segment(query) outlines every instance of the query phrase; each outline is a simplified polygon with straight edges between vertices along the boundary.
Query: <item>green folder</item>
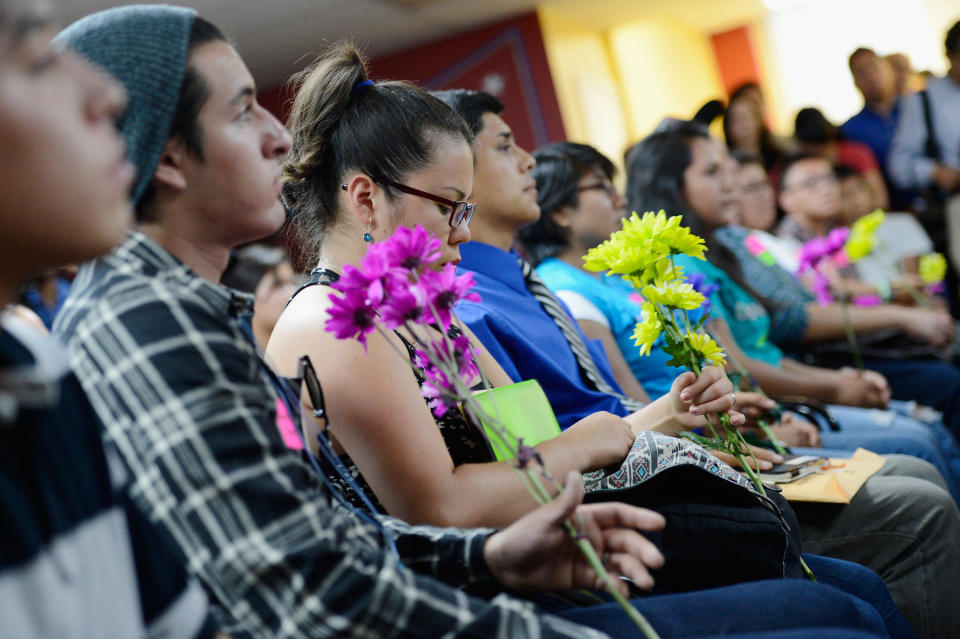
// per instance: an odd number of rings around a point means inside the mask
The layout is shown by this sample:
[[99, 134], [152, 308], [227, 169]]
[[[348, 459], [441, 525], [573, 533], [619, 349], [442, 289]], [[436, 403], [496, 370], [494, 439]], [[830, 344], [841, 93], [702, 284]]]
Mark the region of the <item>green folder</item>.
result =
[[[496, 422], [498, 416], [508, 432], [516, 438], [523, 438], [523, 445], [534, 446], [558, 435], [561, 431], [554, 413], [542, 389], [535, 379], [500, 387], [476, 392], [475, 397], [485, 414], [480, 421], [498, 460], [512, 459], [514, 455], [505, 455], [501, 447], [496, 444], [502, 442]], [[507, 438], [508, 448], [512, 450], [516, 444], [514, 438]]]

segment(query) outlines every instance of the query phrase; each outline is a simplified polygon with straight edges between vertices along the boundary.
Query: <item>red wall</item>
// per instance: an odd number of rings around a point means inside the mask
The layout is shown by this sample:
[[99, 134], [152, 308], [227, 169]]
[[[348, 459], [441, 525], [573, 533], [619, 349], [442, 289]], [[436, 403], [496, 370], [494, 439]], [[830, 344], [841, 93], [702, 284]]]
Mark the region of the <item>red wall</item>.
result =
[[[503, 116], [512, 128], [519, 144], [530, 150], [547, 142], [564, 139], [565, 135], [560, 112], [549, 69], [538, 18], [533, 12], [452, 36], [442, 40], [372, 60], [370, 66], [372, 79], [402, 79], [412, 81], [428, 89], [461, 88], [490, 91], [504, 102], [505, 108]], [[285, 98], [278, 89], [261, 92], [259, 98], [262, 104], [279, 116], [285, 116]]]
[[748, 26], [742, 26], [735, 29], [711, 35], [710, 40], [720, 73], [722, 82], [728, 96], [738, 87], [747, 82], [754, 82], [759, 84], [761, 79], [752, 42], [751, 33]]

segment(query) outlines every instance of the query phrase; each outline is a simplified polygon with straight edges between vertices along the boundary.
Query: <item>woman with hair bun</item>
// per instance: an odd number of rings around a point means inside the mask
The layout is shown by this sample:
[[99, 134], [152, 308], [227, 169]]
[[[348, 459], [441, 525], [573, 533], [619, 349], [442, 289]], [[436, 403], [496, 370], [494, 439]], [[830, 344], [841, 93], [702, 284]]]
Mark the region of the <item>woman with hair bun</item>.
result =
[[[370, 243], [386, 239], [400, 227], [422, 226], [443, 241], [442, 253], [434, 268], [459, 261], [459, 244], [470, 240], [468, 206], [458, 205], [458, 212], [412, 190], [455, 201], [466, 201], [473, 185], [473, 133], [456, 111], [423, 90], [403, 82], [370, 82], [361, 53], [350, 43], [338, 43], [296, 79], [299, 85], [289, 121], [294, 144], [284, 168], [284, 197], [303, 240], [317, 264], [304, 288], [296, 294], [279, 320], [266, 351], [282, 373], [293, 374], [298, 356], [309, 353], [324, 387], [334, 446], [376, 507], [412, 522], [462, 526], [508, 524], [536, 506], [509, 464], [496, 462], [482, 433], [457, 410], [435, 419], [419, 391], [422, 375], [396, 354], [400, 351], [415, 357], [414, 339], [402, 330], [369, 336], [365, 350], [357, 341], [337, 339], [323, 327], [333, 291], [328, 285], [338, 278], [343, 264], [359, 264]], [[564, 476], [570, 469], [584, 472], [623, 463], [636, 437], [629, 423], [609, 413], [596, 413], [537, 447], [553, 476]], [[637, 423], [653, 424], [670, 433], [686, 428], [678, 414], [687, 415], [688, 406], [676, 397], [667, 397], [634, 413]], [[705, 375], [698, 381], [682, 376], [696, 406], [727, 400], [729, 381]], [[479, 353], [479, 362], [494, 386], [511, 384], [510, 379], [467, 329], [463, 329]]]

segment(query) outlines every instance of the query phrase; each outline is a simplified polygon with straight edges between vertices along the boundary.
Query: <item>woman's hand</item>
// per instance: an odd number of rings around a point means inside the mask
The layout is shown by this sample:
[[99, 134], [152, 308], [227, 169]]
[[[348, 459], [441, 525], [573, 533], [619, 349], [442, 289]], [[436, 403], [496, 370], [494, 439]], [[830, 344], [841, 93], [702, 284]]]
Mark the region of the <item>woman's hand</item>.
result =
[[[735, 427], [745, 424], [745, 416], [734, 409], [737, 399], [734, 394], [732, 384], [722, 367], [708, 366], [703, 369], [699, 377], [690, 372], [683, 373], [674, 380], [670, 394], [672, 399], [677, 432], [707, 426], [705, 415], [726, 413]], [[714, 426], [718, 425], [715, 421]]]
[[629, 424], [621, 418], [606, 412], [598, 412], [580, 420], [562, 432], [556, 439], [563, 441], [563, 445], [582, 452], [584, 457], [580, 467], [581, 471], [586, 472], [622, 463], [634, 443], [635, 437]]
[[484, 546], [484, 556], [491, 574], [506, 588], [521, 591], [563, 590], [583, 588], [600, 589], [603, 585], [561, 523], [569, 518], [579, 519], [582, 532], [604, 562], [614, 584], [624, 595], [628, 595], [627, 585], [619, 577], [628, 577], [637, 587], [651, 589], [654, 583], [649, 571], [663, 566], [663, 557], [654, 544], [641, 535], [638, 530], [656, 531], [663, 528], [665, 521], [658, 513], [616, 502], [588, 505], [583, 505], [583, 485], [579, 474], [572, 471], [567, 475], [565, 489], [557, 498], [523, 517], [507, 528], [491, 536]]

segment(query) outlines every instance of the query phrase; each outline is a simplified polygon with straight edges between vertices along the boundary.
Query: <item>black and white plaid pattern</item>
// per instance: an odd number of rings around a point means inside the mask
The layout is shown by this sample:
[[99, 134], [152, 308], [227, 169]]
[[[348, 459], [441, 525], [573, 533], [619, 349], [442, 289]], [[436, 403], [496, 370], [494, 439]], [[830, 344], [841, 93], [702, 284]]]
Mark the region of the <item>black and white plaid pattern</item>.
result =
[[526, 286], [559, 328], [575, 356], [584, 379], [597, 391], [617, 397], [629, 412], [634, 412], [644, 407], [644, 403], [626, 397], [610, 385], [602, 376], [586, 345], [580, 332], [557, 298], [537, 274], [535, 270], [529, 262], [521, 258], [520, 263]]
[[184, 553], [188, 566], [209, 588], [222, 629], [232, 634], [278, 637], [375, 637], [420, 636], [585, 637], [604, 635], [537, 612], [531, 604], [502, 595], [486, 602], [449, 587], [491, 586], [482, 548], [491, 531], [414, 527], [387, 517], [381, 522], [394, 538], [404, 566], [386, 549], [379, 530], [340, 505], [301, 457], [285, 448], [275, 424], [276, 397], [261, 359], [241, 328], [239, 316], [249, 310], [250, 298], [203, 280], [145, 236], [135, 233], [112, 254], [82, 268], [54, 331], [68, 346], [71, 363], [106, 430], [106, 441], [120, 452], [132, 475], [131, 496], [154, 523], [166, 528]]

